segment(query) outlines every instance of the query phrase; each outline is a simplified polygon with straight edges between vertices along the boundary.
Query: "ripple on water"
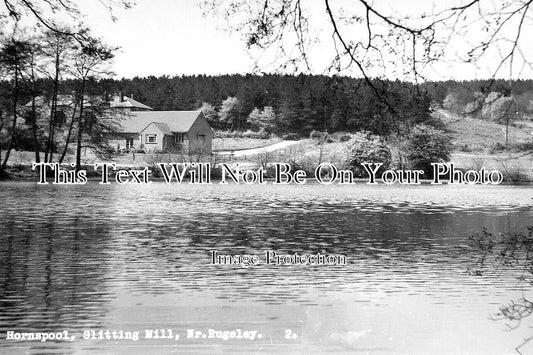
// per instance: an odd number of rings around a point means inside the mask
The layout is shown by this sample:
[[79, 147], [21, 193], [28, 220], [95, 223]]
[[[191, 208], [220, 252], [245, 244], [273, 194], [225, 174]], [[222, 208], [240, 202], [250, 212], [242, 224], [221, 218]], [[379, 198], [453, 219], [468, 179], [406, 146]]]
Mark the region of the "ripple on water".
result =
[[[102, 321], [118, 306], [156, 306], [162, 302], [210, 304], [299, 305], [328, 306], [340, 303], [388, 308], [398, 300], [408, 297], [436, 305], [450, 304], [459, 309], [475, 307], [484, 298], [491, 302], [519, 289], [512, 270], [502, 270], [475, 278], [466, 271], [479, 255], [468, 246], [468, 235], [484, 228], [494, 232], [521, 231], [531, 222], [533, 189], [517, 187], [473, 187], [425, 186], [402, 188], [359, 185], [346, 187], [313, 185], [301, 186], [179, 186], [154, 183], [148, 186], [101, 186], [91, 183], [80, 187], [40, 186], [24, 183], [0, 183], [2, 221], [0, 225], [0, 324], [24, 327], [66, 326], [76, 330]], [[323, 251], [348, 255], [347, 266], [304, 266], [282, 267], [260, 265], [250, 267], [209, 265], [209, 250], [231, 254], [263, 254], [265, 250], [275, 250], [280, 253], [315, 253]]]

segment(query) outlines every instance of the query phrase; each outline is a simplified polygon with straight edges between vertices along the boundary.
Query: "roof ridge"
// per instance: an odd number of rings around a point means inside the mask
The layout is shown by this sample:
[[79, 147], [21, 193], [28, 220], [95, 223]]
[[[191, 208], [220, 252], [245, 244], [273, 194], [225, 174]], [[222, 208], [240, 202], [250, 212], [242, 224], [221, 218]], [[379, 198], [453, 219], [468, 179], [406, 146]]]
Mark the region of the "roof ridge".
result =
[[153, 122], [156, 126], [163, 125], [164, 128], [172, 132], [184, 133], [189, 131], [201, 114], [201, 110], [196, 111], [132, 111], [128, 113], [128, 118], [120, 123], [123, 129], [123, 132], [136, 133], [140, 132]]

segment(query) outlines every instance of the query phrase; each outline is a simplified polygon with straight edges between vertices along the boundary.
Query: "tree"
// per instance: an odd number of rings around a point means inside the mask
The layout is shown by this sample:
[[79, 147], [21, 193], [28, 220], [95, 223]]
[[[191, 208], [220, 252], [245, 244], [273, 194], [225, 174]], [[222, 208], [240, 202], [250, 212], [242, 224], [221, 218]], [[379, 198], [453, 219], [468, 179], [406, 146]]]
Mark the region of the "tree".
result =
[[408, 166], [412, 169], [423, 170], [426, 176], [431, 177], [433, 172], [431, 163], [437, 163], [448, 162], [450, 159], [451, 142], [449, 137], [439, 130], [429, 126], [420, 124], [414, 127], [408, 137], [407, 141], [403, 147], [404, 155], [406, 157]]
[[238, 130], [240, 130], [241, 118], [241, 105], [239, 100], [235, 97], [229, 97], [223, 101], [220, 109], [219, 114], [220, 121], [224, 123], [229, 126], [232, 131], [236, 125]]
[[[493, 79], [507, 72], [510, 80], [518, 76], [525, 70], [533, 71], [532, 53], [527, 29], [533, 25], [532, 0], [507, 1], [461, 0], [454, 2], [418, 2], [416, 7], [394, 8], [391, 2], [371, 2], [367, 0], [356, 0], [347, 2], [287, 0], [272, 1], [266, 0], [203, 0], [204, 12], [223, 18], [230, 31], [240, 33], [249, 52], [255, 59], [255, 70], [262, 72], [273, 68], [282, 72], [319, 71], [349, 74], [363, 79], [384, 108], [376, 106], [378, 123], [397, 117], [398, 112], [396, 106], [390, 99], [390, 92], [374, 78], [393, 77], [414, 82], [418, 88], [420, 82], [427, 80], [427, 74], [435, 72], [445, 74], [442, 64], [459, 63], [471, 65], [473, 69], [484, 67]], [[421, 91], [417, 90], [414, 94], [421, 95]], [[282, 113], [291, 111], [281, 108]], [[335, 119], [339, 119], [337, 111]]]
[[[65, 45], [68, 46], [72, 40], [78, 43], [81, 47], [88, 48], [87, 43], [94, 42], [88, 31], [79, 26], [82, 21], [82, 16], [75, 1], [71, 0], [26, 0], [22, 1], [4, 0], [3, 5], [0, 9], [0, 23], [2, 27], [0, 31], [0, 36], [5, 37], [4, 29], [11, 27], [15, 28], [14, 34], [20, 27], [20, 23], [35, 24], [37, 30], [43, 28], [47, 30], [49, 34], [45, 38], [52, 39], [55, 35], [55, 42], [51, 41], [45, 48], [54, 52], [54, 68], [52, 98], [47, 144], [45, 151], [45, 162], [53, 160], [56, 111], [57, 100], [62, 71], [67, 69], [61, 61], [61, 55]], [[39, 78], [39, 46], [34, 43], [28, 43], [27, 47], [34, 47], [27, 52], [28, 61], [20, 56], [25, 52], [21, 47], [12, 52], [14, 47], [3, 42], [1, 47], [3, 62], [0, 66], [2, 72], [2, 78], [12, 78], [13, 90], [11, 90], [10, 115], [6, 115], [4, 109], [0, 107], [0, 140], [6, 140], [6, 144], [0, 144], [7, 147], [6, 154], [3, 162], [0, 149], [0, 175], [4, 170], [8, 161], [10, 153], [15, 143], [15, 130], [19, 113], [21, 81], [26, 74], [26, 79], [30, 84], [31, 112], [28, 118], [32, 125], [33, 143], [35, 151], [35, 160], [39, 162], [38, 124], [37, 126], [38, 113], [35, 103], [37, 92], [37, 82]], [[116, 7], [129, 8], [133, 5], [130, 0], [101, 0], [100, 3], [111, 13]], [[74, 26], [68, 27], [56, 23], [55, 18], [70, 19]], [[13, 34], [12, 41], [22, 44], [29, 41], [17, 40]], [[9, 129], [4, 129], [7, 123], [11, 123]]]
[[31, 106], [31, 110], [28, 115], [31, 125], [32, 134], [35, 157], [35, 162], [40, 163], [40, 147], [41, 145], [39, 139], [39, 129], [37, 121], [38, 120], [38, 116], [36, 104], [36, 99], [39, 92], [37, 85], [37, 81], [39, 77], [39, 73], [41, 70], [41, 62], [43, 53], [43, 49], [42, 47], [35, 38], [30, 42], [31, 48], [28, 54], [28, 63], [27, 74], [30, 85]]
[[[55, 143], [54, 139], [57, 122], [58, 109], [57, 109], [60, 83], [69, 69], [75, 57], [75, 51], [77, 44], [70, 35], [65, 33], [75, 32], [63, 26], [60, 31], [49, 30], [45, 31], [41, 37], [44, 49], [43, 51], [46, 59], [45, 67], [46, 66], [45, 72], [52, 83], [52, 88], [50, 98], [50, 106], [48, 132], [48, 137], [45, 150], [44, 162], [52, 162], [55, 148]], [[83, 33], [88, 33], [86, 30], [76, 32]]]
[[[0, 18], [7, 17], [17, 22], [23, 19], [32, 19], [37, 25], [42, 26], [49, 30], [60, 34], [72, 36], [76, 38], [82, 39], [86, 33], [72, 29], [65, 28], [62, 24], [58, 24], [54, 18], [60, 17], [64, 19], [70, 18], [75, 23], [80, 23], [82, 19], [82, 15], [75, 1], [71, 0], [25, 0], [21, 1], [13, 0], [3, 0], [3, 6], [0, 11]], [[128, 9], [132, 7], [134, 2], [129, 0], [98, 0], [110, 13], [113, 20], [117, 19], [112, 14], [113, 9], [118, 7]]]
[[260, 125], [262, 113], [258, 108], [254, 108], [248, 117], [248, 122], [253, 128], [258, 129], [260, 128]]
[[[14, 144], [16, 124], [17, 126], [17, 120], [20, 116], [19, 111], [19, 103], [21, 86], [22, 74], [23, 69], [27, 66], [31, 46], [27, 41], [13, 38], [7, 39], [0, 49], [0, 66], [4, 67], [8, 76], [11, 80], [12, 85], [11, 104], [11, 126], [8, 131], [7, 148], [5, 156], [0, 165], [0, 175], [2, 175], [6, 168], [9, 157]], [[0, 162], [1, 160], [1, 148], [0, 150]]]
[[509, 125], [515, 116], [516, 112], [516, 105], [515, 101], [513, 97], [503, 96], [497, 93], [490, 93], [487, 97], [485, 101], [485, 105], [483, 109], [483, 115], [488, 119], [496, 122], [502, 124], [506, 124], [505, 139], [505, 145], [509, 144], [508, 143], [508, 139]]
[[352, 138], [348, 144], [348, 153], [346, 161], [348, 167], [354, 172], [356, 176], [365, 176], [367, 175], [366, 171], [362, 165], [364, 163], [381, 163], [382, 165], [378, 171], [378, 175], [389, 167], [392, 161], [392, 156], [390, 150], [381, 137], [364, 131], [353, 134]]
[[112, 158], [115, 149], [109, 144], [110, 137], [115, 137], [120, 127], [120, 120], [124, 119], [127, 113], [120, 110], [109, 110], [108, 103], [103, 96], [100, 89], [95, 87], [90, 80], [86, 85], [86, 94], [83, 105], [83, 120], [79, 120], [82, 122], [83, 135], [81, 143], [81, 148], [88, 148], [92, 150], [96, 156], [108, 159]]
[[257, 107], [253, 109], [248, 118], [248, 121], [252, 127], [258, 130], [264, 130], [268, 132], [272, 132], [275, 127], [276, 113], [275, 115], [274, 109], [270, 106], [265, 106], [261, 112]]
[[[509, 270], [510, 265], [517, 274], [508, 276], [514, 281], [521, 292], [520, 297], [505, 304], [500, 305], [498, 311], [489, 318], [495, 321], [505, 321], [508, 330], [515, 330], [533, 314], [533, 300], [527, 295], [533, 284], [533, 226], [528, 226], [526, 232], [500, 233], [495, 235], [483, 229], [481, 233], [476, 233], [470, 236], [470, 243], [479, 256], [472, 267], [468, 270], [472, 275], [486, 277], [494, 274], [494, 270], [501, 268]], [[524, 354], [521, 350], [533, 340], [533, 336], [528, 336], [515, 349], [518, 354]]]
[[[422, 4], [416, 8], [390, 8], [392, 3], [383, 4], [366, 0], [356, 0], [349, 2], [335, 2], [324, 0], [320, 3], [297, 0], [270, 1], [266, 0], [207, 0], [203, 2], [203, 11], [218, 15], [226, 20], [231, 30], [237, 30], [242, 33], [246, 46], [257, 57], [256, 66], [263, 69], [266, 63], [278, 58], [275, 64], [281, 69], [310, 70], [317, 62], [313, 56], [322, 57], [327, 53], [319, 43], [330, 43], [329, 60], [324, 64], [328, 68], [339, 72], [353, 69], [372, 86], [370, 78], [378, 76], [405, 76], [416, 82], [438, 62], [450, 60], [450, 52], [465, 62], [475, 63], [485, 58], [502, 58], [491, 67], [494, 77], [506, 68], [512, 76], [519, 73], [523, 64], [532, 67], [527, 57], [529, 42], [524, 30], [533, 23], [531, 0], [506, 1], [500, 0], [493, 2], [478, 0], [464, 0], [450, 4], [436, 1]], [[467, 36], [471, 46], [456, 46]], [[380, 96], [380, 91], [375, 87], [374, 93]]]
[[218, 113], [213, 105], [210, 104], [206, 102], [203, 102], [201, 107], [200, 109], [212, 127], [217, 127], [219, 123], [218, 120]]
[[[81, 155], [83, 136], [85, 126], [84, 121], [84, 110], [86, 87], [87, 82], [90, 78], [106, 76], [111, 74], [107, 67], [114, 57], [114, 52], [118, 48], [106, 46], [100, 39], [93, 37], [87, 37], [87, 40], [79, 46], [78, 51], [75, 55], [73, 73], [78, 82], [78, 87], [76, 95], [76, 101], [79, 106], [78, 123], [77, 121], [76, 171], [81, 168]], [[68, 146], [70, 136], [66, 141], [66, 145]]]

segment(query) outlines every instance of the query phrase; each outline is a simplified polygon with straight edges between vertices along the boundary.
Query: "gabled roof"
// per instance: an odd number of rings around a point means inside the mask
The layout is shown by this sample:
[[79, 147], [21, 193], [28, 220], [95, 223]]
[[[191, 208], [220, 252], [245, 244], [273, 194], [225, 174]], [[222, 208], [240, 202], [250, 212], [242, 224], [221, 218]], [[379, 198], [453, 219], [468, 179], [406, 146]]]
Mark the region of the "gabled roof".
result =
[[132, 111], [126, 115], [124, 119], [119, 122], [122, 133], [138, 133], [145, 129], [150, 123], [165, 124], [170, 132], [183, 133], [188, 132], [196, 120], [203, 113], [200, 111]]
[[122, 101], [120, 101], [114, 100], [110, 102], [110, 107], [113, 108], [136, 108], [149, 110], [153, 110], [154, 109], [150, 107], [137, 101], [132, 98], [125, 96], [123, 96]]
[[152, 122], [143, 129], [138, 133], [141, 133], [146, 130], [146, 129], [152, 125], [153, 125], [159, 129], [164, 135], [172, 135], [172, 133], [169, 128], [167, 124], [163, 123], [156, 122]]

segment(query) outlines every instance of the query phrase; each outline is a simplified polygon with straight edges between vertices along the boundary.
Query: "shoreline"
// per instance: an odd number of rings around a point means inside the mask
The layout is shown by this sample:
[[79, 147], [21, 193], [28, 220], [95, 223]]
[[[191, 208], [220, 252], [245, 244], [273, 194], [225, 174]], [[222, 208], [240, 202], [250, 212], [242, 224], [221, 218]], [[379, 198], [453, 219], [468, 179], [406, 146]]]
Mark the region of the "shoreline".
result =
[[[443, 182], [442, 184], [432, 184], [432, 179], [420, 179], [420, 184], [401, 184], [399, 183], [387, 184], [380, 182], [376, 184], [372, 184], [368, 183], [368, 178], [357, 177], [353, 179], [353, 183], [341, 184], [335, 182], [328, 184], [321, 183], [314, 177], [308, 177], [304, 184], [298, 184], [293, 182], [286, 184], [273, 184], [275, 178], [266, 176], [264, 180], [267, 186], [290, 186], [313, 185], [322, 185], [326, 186], [330, 185], [341, 186], [359, 185], [380, 186], [382, 187], [393, 186], [414, 187], [419, 186], [445, 186], [449, 185], [456, 186], [507, 186], [526, 187], [533, 186], [533, 179], [523, 181], [515, 182], [504, 179], [500, 184], [473, 184], [463, 183], [465, 184]], [[22, 171], [19, 166], [16, 174], [8, 168], [8, 177], [0, 177], [0, 183], [19, 182], [33, 182], [38, 185], [39, 176], [38, 172], [34, 171], [28, 166], [24, 166]], [[87, 183], [98, 183], [101, 179], [101, 172], [97, 171], [90, 171], [87, 177]], [[199, 185], [218, 185], [222, 181], [219, 174], [211, 174], [211, 184], [196, 184]], [[160, 183], [165, 183], [164, 177], [150, 175], [149, 182]], [[117, 165], [117, 167], [124, 168], [128, 170], [141, 169], [147, 168], [147, 166], [129, 166]], [[188, 180], [180, 183], [172, 181], [166, 184], [173, 185], [187, 185], [191, 184]], [[228, 185], [241, 185], [246, 186], [257, 184], [235, 183], [228, 179]], [[49, 185], [62, 185], [66, 186], [79, 185], [84, 184], [55, 184], [50, 180]], [[111, 185], [121, 185], [112, 180]], [[82, 166], [87, 168], [87, 165]]]

